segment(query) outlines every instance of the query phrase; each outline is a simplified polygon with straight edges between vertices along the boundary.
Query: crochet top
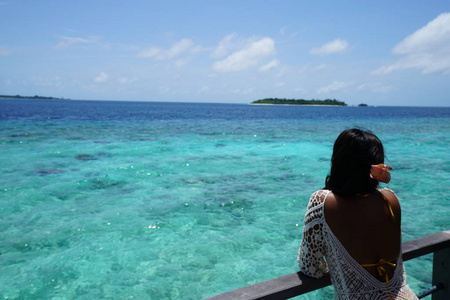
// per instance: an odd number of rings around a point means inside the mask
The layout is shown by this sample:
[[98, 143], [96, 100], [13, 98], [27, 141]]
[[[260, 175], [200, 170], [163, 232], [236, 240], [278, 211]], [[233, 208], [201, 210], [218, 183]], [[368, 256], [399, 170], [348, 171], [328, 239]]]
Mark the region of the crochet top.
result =
[[376, 266], [381, 276], [381, 270], [384, 270], [382, 265], [387, 263], [393, 266], [395, 264], [394, 274], [390, 280], [386, 277], [386, 282], [380, 281], [371, 275], [366, 269], [353, 259], [338, 239], [333, 233], [326, 222], [324, 214], [324, 204], [330, 191], [326, 190], [321, 190], [314, 193], [310, 198], [306, 213], [304, 220], [304, 225], [303, 236], [298, 255], [298, 262], [301, 272], [307, 275], [315, 278], [319, 278], [329, 271], [332, 283], [335, 289], [335, 299], [350, 299], [354, 300], [365, 299], [375, 300], [396, 299], [418, 299], [406, 283], [406, 275], [402, 259], [400, 253], [396, 262], [387, 262], [382, 260], [366, 266]]

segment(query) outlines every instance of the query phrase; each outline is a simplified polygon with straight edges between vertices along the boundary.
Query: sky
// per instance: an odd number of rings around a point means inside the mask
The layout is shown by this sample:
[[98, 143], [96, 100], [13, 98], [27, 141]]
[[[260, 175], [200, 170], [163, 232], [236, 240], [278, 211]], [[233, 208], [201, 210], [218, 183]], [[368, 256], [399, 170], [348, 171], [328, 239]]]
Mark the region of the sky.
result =
[[240, 0], [188, 1], [184, 0], [138, 1], [94, 0], [90, 1], [46, 0], [0, 0], [0, 95], [48, 96], [84, 100], [108, 100], [186, 102], [247, 103], [269, 97], [295, 99], [337, 99], [351, 105], [440, 106], [450, 106], [450, 0], [326, 1]]

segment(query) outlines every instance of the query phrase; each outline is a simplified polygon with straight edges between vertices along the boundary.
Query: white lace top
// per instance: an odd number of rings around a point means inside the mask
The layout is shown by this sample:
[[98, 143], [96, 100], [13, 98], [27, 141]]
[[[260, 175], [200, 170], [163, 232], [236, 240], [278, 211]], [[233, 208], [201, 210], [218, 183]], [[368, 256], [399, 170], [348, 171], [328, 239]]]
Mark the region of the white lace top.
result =
[[392, 277], [389, 281], [389, 292], [385, 282], [380, 281], [371, 275], [368, 271], [352, 258], [331, 230], [325, 220], [323, 207], [329, 192], [328, 190], [322, 190], [314, 193], [310, 199], [304, 221], [303, 238], [299, 250], [298, 261], [301, 272], [309, 276], [317, 278], [321, 277], [329, 270], [332, 283], [335, 289], [335, 299], [350, 299], [354, 300], [365, 299], [374, 300], [397, 299], [418, 299], [406, 283], [406, 275], [401, 255], [399, 255], [394, 273]]

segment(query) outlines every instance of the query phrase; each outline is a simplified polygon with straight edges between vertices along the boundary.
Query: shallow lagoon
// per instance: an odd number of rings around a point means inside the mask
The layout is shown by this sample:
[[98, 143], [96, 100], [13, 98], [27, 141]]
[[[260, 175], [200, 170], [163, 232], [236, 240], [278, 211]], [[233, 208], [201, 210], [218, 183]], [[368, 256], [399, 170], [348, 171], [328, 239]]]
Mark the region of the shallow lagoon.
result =
[[[384, 141], [389, 165], [394, 166], [393, 179], [388, 187], [396, 191], [403, 208], [402, 230], [404, 241], [449, 229], [449, 202], [450, 162], [447, 154], [450, 140], [450, 108], [370, 107], [304, 107], [163, 103], [73, 101], [0, 100], [0, 166], [2, 170], [0, 181], [0, 266], [0, 297], [7, 299], [198, 299], [297, 271], [296, 258], [306, 204], [311, 193], [322, 187], [328, 170], [332, 144], [339, 133], [346, 128], [361, 126], [372, 130]], [[431, 255], [406, 263], [409, 283], [417, 293], [431, 285]], [[328, 288], [297, 298], [302, 299], [330, 299], [333, 289]]]

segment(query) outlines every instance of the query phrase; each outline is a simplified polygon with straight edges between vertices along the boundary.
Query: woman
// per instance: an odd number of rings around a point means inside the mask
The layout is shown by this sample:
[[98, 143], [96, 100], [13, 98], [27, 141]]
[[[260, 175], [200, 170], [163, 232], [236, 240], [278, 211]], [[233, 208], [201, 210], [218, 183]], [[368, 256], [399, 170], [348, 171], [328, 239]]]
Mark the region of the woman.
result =
[[372, 133], [357, 129], [349, 129], [341, 133], [335, 142], [331, 162], [331, 170], [325, 181], [325, 188], [314, 193], [310, 199], [304, 221], [303, 237], [298, 256], [299, 267], [304, 274], [317, 278], [329, 271], [336, 294], [335, 299], [381, 299], [418, 299], [406, 283], [406, 276], [401, 255], [401, 209], [396, 195], [389, 189], [377, 189], [379, 182], [390, 182], [389, 166], [384, 165], [384, 150], [381, 141]]

